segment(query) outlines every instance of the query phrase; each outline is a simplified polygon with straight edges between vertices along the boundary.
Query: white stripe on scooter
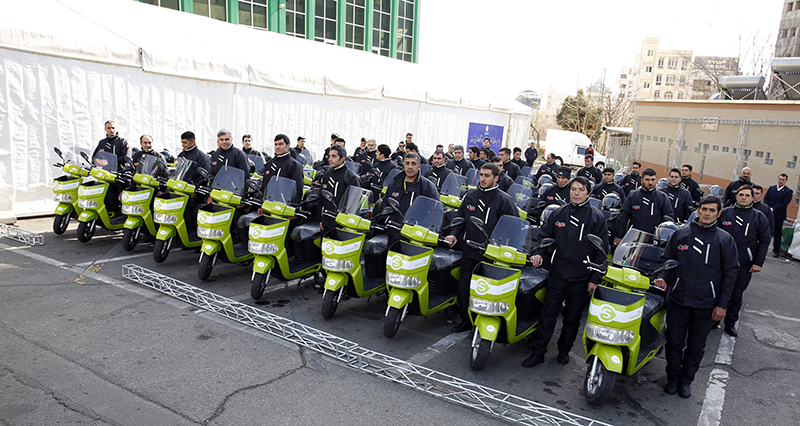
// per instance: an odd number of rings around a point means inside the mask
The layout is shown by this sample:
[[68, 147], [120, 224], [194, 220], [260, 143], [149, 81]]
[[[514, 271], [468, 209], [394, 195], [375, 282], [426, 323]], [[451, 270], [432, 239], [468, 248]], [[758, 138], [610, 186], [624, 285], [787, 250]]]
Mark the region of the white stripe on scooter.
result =
[[422, 365], [436, 356], [445, 351], [472, 333], [469, 330], [461, 333], [452, 333], [443, 338], [427, 348], [408, 359], [407, 362], [419, 365]]
[[702, 407], [700, 416], [697, 425], [700, 426], [716, 426], [720, 424], [722, 411], [725, 397], [725, 389], [728, 376], [728, 372], [724, 370], [715, 368], [711, 371], [708, 385]]

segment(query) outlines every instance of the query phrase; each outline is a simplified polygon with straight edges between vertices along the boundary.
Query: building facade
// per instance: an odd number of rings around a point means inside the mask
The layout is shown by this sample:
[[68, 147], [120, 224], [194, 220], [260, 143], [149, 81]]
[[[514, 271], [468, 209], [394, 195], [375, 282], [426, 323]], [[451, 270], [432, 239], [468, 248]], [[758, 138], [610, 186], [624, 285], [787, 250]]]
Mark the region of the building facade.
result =
[[644, 39], [640, 52], [636, 55], [633, 75], [628, 77], [630, 81], [629, 90], [633, 99], [688, 99], [690, 92], [690, 82], [693, 52], [689, 50], [671, 50], [659, 48], [659, 38], [648, 37]]
[[774, 57], [778, 58], [787, 57], [796, 57], [800, 56], [800, 1], [788, 1], [784, 0], [784, 5], [782, 11], [776, 43]]
[[417, 63], [419, 16], [419, 0], [136, 0], [144, 3], [203, 16], [231, 23], [353, 49], [367, 51], [383, 56]]

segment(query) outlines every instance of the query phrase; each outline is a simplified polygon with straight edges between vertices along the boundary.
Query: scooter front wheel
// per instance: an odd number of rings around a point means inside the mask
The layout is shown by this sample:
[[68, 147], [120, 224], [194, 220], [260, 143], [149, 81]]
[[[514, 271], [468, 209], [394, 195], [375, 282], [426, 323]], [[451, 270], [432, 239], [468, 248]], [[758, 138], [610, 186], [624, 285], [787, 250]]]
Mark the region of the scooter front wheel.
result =
[[202, 281], [206, 281], [210, 277], [212, 270], [214, 266], [214, 262], [217, 254], [212, 255], [203, 254], [200, 262], [200, 266], [198, 270], [198, 278]]
[[339, 303], [337, 299], [337, 291], [326, 290], [324, 296], [323, 295], [321, 314], [326, 320], [331, 319], [334, 315], [337, 309]]
[[153, 253], [153, 258], [156, 263], [163, 263], [169, 255], [171, 246], [172, 238], [167, 239], [169, 240], [156, 240], [155, 243]]
[[139, 228], [134, 229], [125, 229], [123, 235], [122, 246], [124, 250], [129, 252], [134, 250], [137, 244], [138, 244], [138, 240]]
[[78, 226], [77, 233], [77, 238], [79, 242], [84, 243], [89, 242], [92, 238], [95, 232], [96, 227], [95, 220], [92, 220], [88, 222], [80, 222]]
[[54, 217], [53, 226], [53, 230], [56, 235], [62, 235], [66, 230], [69, 224], [70, 220], [70, 213], [66, 213], [64, 214], [59, 214]]
[[587, 366], [587, 370], [584, 382], [584, 395], [587, 402], [591, 405], [599, 405], [603, 403], [610, 397], [614, 387], [616, 378], [616, 373], [608, 371], [597, 356], [593, 356]]
[[396, 334], [399, 328], [402, 318], [402, 311], [399, 309], [394, 307], [390, 307], [385, 317], [384, 329], [384, 333], [385, 337], [389, 338], [393, 338]]
[[487, 363], [491, 350], [493, 342], [489, 340], [480, 338], [479, 331], [477, 328], [474, 333], [478, 334], [472, 347], [470, 359], [470, 367], [475, 371], [479, 371], [483, 369]]
[[251, 281], [251, 299], [257, 300], [261, 298], [265, 290], [271, 271], [270, 269], [267, 274], [254, 273]]

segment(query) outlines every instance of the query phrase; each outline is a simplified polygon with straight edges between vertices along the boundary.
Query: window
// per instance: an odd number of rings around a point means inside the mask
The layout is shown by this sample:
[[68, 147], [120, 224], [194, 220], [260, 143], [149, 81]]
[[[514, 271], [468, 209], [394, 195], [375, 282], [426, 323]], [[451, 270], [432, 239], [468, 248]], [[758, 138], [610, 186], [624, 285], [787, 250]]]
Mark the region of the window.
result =
[[668, 61], [668, 69], [672, 70], [676, 70], [677, 68], [677, 64], [678, 60], [675, 58], [670, 58]]
[[413, 56], [414, 18], [414, 0], [399, 0], [397, 31], [397, 48], [396, 50], [397, 58], [408, 62], [412, 62]]
[[673, 142], [673, 139], [669, 138], [671, 139], [668, 139], [668, 144], [671, 146]]
[[675, 84], [675, 76], [673, 75], [667, 75], [666, 77], [666, 81], [665, 85], [668, 86], [674, 86]]
[[683, 84], [684, 82], [685, 84], [685, 76], [680, 76], [679, 79], [679, 83]]
[[662, 82], [662, 75], [657, 75], [655, 84], [656, 86], [660, 86]]
[[684, 94], [680, 92], [677, 95], [677, 99], [684, 99]]
[[175, 10], [180, 10], [179, 0], [139, 0], [143, 3], [145, 3]]
[[651, 83], [647, 82], [646, 82], [644, 83], [643, 84], [643, 88], [649, 88], [651, 87]]
[[684, 71], [688, 69], [688, 64], [690, 63], [686, 60], [683, 60], [681, 64], [681, 70], [685, 70]]
[[390, 56], [391, 16], [391, 0], [373, 0], [373, 53], [388, 57]]
[[645, 68], [645, 72], [648, 73], [652, 73], [653, 68], [652, 66], [648, 66], [646, 67]]
[[664, 67], [664, 58], [658, 58], [657, 62], [657, 66], [659, 69], [663, 69]]
[[780, 38], [784, 38], [787, 37], [788, 33], [788, 29], [781, 29], [779, 32], [779, 36]]
[[728, 153], [730, 150], [730, 148], [726, 146], [723, 146], [722, 148], [722, 152], [724, 153]]
[[702, 145], [701, 143], [698, 143], [694, 150], [695, 153], [700, 153], [700, 152]]
[[336, 44], [337, 7], [337, 3], [336, 0], [318, 0], [315, 4], [315, 40], [318, 41], [330, 44]]
[[786, 12], [791, 12], [793, 9], [793, 4], [792, 2], [788, 2], [786, 6]]
[[650, 57], [652, 57], [654, 54], [654, 50], [648, 50], [647, 52], [647, 56]]
[[743, 155], [747, 157], [749, 157], [751, 154], [751, 150], [747, 149], [744, 149], [743, 151]]
[[762, 158], [764, 156], [764, 152], [762, 151], [756, 151], [755, 153], [755, 157], [760, 158]]
[[771, 153], [767, 151], [765, 161], [765, 165], [773, 165], [773, 160], [771, 157]]
[[286, 34], [289, 35], [301, 38], [306, 38], [306, 0], [286, 0]]
[[663, 137], [661, 137], [660, 140], [661, 143], [664, 143], [665, 142], [665, 138]]
[[712, 151], [719, 151], [719, 145], [713, 145], [712, 147]]
[[647, 141], [651, 140], [651, 136], [649, 134], [646, 138], [646, 140], [649, 140]]
[[193, 13], [199, 15], [210, 17], [218, 20], [227, 21], [227, 13], [226, 0], [193, 0]]
[[239, 0], [238, 4], [239, 24], [258, 28], [267, 29], [267, 7], [266, 9], [267, 0]]
[[688, 147], [684, 141], [684, 143], [682, 147], [682, 151], [687, 151], [688, 149]]
[[654, 98], [656, 99], [660, 98], [660, 91], [656, 90], [658, 91], [654, 91]]
[[737, 153], [737, 148], [732, 148], [732, 153], [735, 154]]
[[351, 48], [359, 50], [364, 50], [365, 44], [365, 27], [366, 7], [365, 0], [347, 0], [346, 9], [345, 47]]
[[789, 36], [792, 37], [796, 36], [796, 28], [794, 27], [790, 29], [789, 30]]
[[797, 156], [793, 156], [792, 161], [788, 161], [786, 167], [788, 168], [795, 169], [796, 167], [798, 157]]
[[669, 91], [666, 91], [664, 95], [664, 98], [667, 99], [673, 99], [673, 92]]

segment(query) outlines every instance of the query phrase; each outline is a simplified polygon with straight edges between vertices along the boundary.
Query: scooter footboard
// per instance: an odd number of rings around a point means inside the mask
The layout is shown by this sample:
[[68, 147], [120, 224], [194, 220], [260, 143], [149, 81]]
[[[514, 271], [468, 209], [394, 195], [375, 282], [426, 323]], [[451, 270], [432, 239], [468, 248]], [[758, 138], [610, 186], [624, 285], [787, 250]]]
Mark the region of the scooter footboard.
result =
[[496, 341], [500, 331], [502, 318], [494, 316], [478, 315], [474, 322], [475, 326], [479, 332], [482, 339], [492, 341]]
[[605, 368], [609, 371], [622, 374], [623, 370], [623, 357], [621, 348], [600, 343], [595, 343], [590, 351], [587, 355], [587, 360], [593, 355], [597, 357], [603, 364]]

